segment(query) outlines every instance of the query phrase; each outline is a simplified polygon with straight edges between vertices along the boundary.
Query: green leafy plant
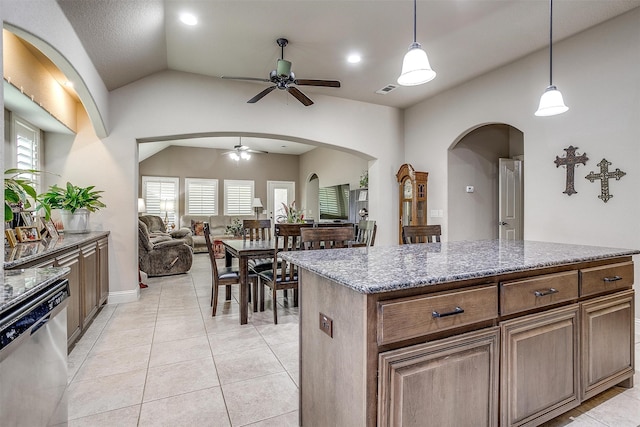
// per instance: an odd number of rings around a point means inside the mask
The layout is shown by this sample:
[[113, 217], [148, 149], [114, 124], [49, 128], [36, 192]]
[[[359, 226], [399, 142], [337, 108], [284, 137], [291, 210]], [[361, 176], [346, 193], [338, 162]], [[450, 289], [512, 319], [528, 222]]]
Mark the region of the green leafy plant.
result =
[[17, 205], [20, 209], [29, 209], [33, 206], [32, 202], [37, 205], [36, 210], [44, 208], [48, 220], [50, 216], [50, 207], [39, 199], [32, 180], [30, 179], [21, 177], [22, 174], [37, 174], [41, 172], [36, 170], [19, 169], [13, 168], [4, 171], [4, 215], [5, 221], [12, 221], [14, 213], [13, 210]]
[[293, 201], [288, 207], [286, 204], [282, 203], [284, 213], [277, 217], [277, 221], [280, 223], [304, 223], [304, 216], [303, 209], [297, 209], [295, 206], [295, 201]]
[[65, 187], [60, 187], [56, 185], [51, 186], [47, 192], [40, 195], [42, 202], [49, 205], [50, 209], [57, 209], [66, 210], [72, 213], [79, 209], [86, 209], [91, 212], [95, 212], [101, 208], [107, 207], [104, 203], [100, 201], [103, 191], [98, 191], [94, 190], [95, 186], [90, 186], [85, 188], [73, 185], [68, 181]]
[[225, 233], [225, 234], [230, 235], [234, 235], [232, 236], [238, 237], [243, 235], [243, 228], [242, 224], [238, 218], [234, 218], [231, 224], [226, 226]]
[[362, 176], [361, 174], [359, 183], [361, 188], [367, 188], [368, 186], [368, 178], [369, 180], [368, 174], [368, 170], [364, 170]]

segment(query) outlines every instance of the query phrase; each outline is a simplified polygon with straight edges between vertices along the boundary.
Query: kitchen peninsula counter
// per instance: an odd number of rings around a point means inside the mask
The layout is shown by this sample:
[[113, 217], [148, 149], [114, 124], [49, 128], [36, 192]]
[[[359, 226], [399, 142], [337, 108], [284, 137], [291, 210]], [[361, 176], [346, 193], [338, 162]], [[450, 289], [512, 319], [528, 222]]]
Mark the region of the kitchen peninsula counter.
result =
[[360, 426], [427, 425], [538, 425], [573, 408], [585, 400], [617, 384], [632, 386], [634, 367], [634, 303], [632, 255], [640, 253], [636, 250], [541, 242], [489, 240], [281, 253], [281, 257], [300, 266], [300, 421], [303, 426], [343, 425]]

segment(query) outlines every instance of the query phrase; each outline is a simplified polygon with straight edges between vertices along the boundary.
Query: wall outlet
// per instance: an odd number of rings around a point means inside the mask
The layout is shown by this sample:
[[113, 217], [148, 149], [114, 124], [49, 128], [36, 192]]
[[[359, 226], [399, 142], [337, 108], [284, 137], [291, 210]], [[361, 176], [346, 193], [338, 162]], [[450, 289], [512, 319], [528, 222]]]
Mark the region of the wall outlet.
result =
[[319, 315], [319, 329], [330, 337], [333, 338], [333, 320], [327, 316], [320, 312]]

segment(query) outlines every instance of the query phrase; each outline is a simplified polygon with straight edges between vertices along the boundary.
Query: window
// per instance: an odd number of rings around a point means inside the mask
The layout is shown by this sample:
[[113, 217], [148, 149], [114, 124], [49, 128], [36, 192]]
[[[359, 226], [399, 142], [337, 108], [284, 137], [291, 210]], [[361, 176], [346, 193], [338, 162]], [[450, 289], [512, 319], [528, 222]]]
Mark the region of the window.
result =
[[253, 215], [254, 213], [251, 206], [254, 195], [254, 181], [244, 180], [224, 180], [224, 196], [225, 200], [224, 215]]
[[167, 218], [168, 224], [176, 224], [177, 218], [177, 212], [179, 212], [178, 200], [179, 190], [179, 178], [175, 177], [158, 177], [142, 176], [142, 196], [145, 200], [147, 214], [156, 215]]
[[[40, 130], [24, 121], [17, 118], [14, 120], [15, 144], [15, 167], [19, 169], [31, 169], [40, 170], [39, 153], [39, 148]], [[40, 187], [39, 176], [36, 174], [20, 174], [21, 177], [32, 181], [37, 192], [40, 192]]]
[[218, 179], [207, 179], [185, 178], [186, 213], [190, 215], [218, 215]]

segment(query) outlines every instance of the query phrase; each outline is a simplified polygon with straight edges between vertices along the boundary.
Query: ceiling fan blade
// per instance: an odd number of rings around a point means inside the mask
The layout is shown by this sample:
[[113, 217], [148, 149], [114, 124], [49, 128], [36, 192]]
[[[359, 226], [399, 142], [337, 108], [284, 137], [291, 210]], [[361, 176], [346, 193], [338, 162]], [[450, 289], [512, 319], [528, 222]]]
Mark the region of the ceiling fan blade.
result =
[[309, 106], [313, 104], [313, 101], [301, 92], [301, 91], [294, 87], [289, 87], [288, 86], [287, 91], [304, 105]]
[[340, 88], [341, 86], [340, 81], [334, 80], [325, 80], [303, 79], [297, 79], [293, 81], [297, 85], [319, 86]]
[[276, 88], [276, 86], [272, 86], [264, 90], [246, 102], [248, 103], [255, 103], [261, 99], [272, 91]]
[[268, 152], [267, 151], [252, 149], [248, 149], [250, 150], [246, 150], [251, 153], [264, 154], [268, 154]]
[[271, 80], [262, 78], [244, 77], [225, 76], [221, 76], [222, 79], [227, 79], [240, 80], [251, 81], [270, 82], [270, 81]]

